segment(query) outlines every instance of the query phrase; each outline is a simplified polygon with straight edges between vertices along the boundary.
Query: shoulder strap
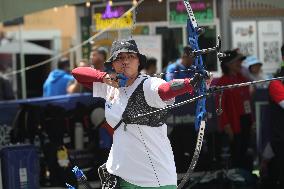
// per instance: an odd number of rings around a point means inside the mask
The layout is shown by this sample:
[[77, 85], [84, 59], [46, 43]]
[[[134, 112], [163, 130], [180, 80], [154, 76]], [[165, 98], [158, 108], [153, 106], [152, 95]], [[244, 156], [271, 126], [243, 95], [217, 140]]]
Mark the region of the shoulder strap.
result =
[[[136, 88], [132, 94], [129, 98], [130, 100], [131, 97], [139, 87], [139, 86], [144, 84], [145, 80], [147, 80], [149, 78], [145, 78], [145, 79], [144, 78]], [[124, 119], [123, 117], [122, 118], [116, 125], [113, 129], [114, 131], [119, 127], [121, 127], [119, 126], [123, 123]], [[128, 106], [128, 104], [127, 104], [125, 109], [124, 112]], [[124, 113], [123, 111], [122, 116], [124, 115]]]
[[113, 129], [115, 131], [123, 122], [123, 117], [116, 125]]

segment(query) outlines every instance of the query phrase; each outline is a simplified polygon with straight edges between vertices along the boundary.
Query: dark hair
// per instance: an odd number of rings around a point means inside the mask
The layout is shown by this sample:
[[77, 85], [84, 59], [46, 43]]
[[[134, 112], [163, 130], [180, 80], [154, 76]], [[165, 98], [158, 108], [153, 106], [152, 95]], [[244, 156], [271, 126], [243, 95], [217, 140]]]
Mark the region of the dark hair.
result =
[[156, 66], [157, 64], [157, 59], [153, 57], [149, 58], [148, 58], [146, 63], [144, 67], [146, 69], [148, 69], [152, 66]]
[[67, 58], [63, 58], [59, 60], [58, 63], [58, 69], [63, 69], [67, 67], [70, 67], [70, 63], [68, 59]]
[[138, 72], [139, 72], [146, 67], [144, 66], [147, 65], [148, 60], [147, 59], [145, 63], [145, 59], [144, 59], [139, 56], [138, 55], [139, 60], [139, 64], [140, 63], [138, 67]]
[[239, 49], [233, 49], [231, 50], [227, 50], [223, 52], [225, 55], [225, 56], [220, 58], [221, 66], [222, 71], [225, 75], [229, 73], [229, 66], [228, 66], [229, 64], [238, 60], [244, 61], [243, 60], [247, 57], [245, 56], [239, 52]]
[[188, 57], [193, 49], [189, 46], [185, 46], [183, 49], [183, 56], [185, 53]]
[[281, 54], [283, 58], [284, 56], [284, 43], [281, 48]]
[[91, 53], [96, 52], [98, 52], [100, 54], [104, 57], [104, 62], [107, 58], [107, 50], [105, 48], [101, 47], [97, 48], [91, 50], [94, 51]]

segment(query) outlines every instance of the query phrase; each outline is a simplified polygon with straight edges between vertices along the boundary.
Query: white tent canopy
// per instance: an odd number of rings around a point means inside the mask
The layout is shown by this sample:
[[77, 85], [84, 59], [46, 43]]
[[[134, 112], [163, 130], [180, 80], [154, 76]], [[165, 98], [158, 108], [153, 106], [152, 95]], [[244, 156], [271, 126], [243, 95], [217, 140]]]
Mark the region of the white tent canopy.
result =
[[[54, 52], [46, 48], [33, 43], [28, 42], [24, 41], [11, 41], [13, 42], [8, 42], [1, 45], [0, 48], [0, 53], [14, 54], [13, 55], [13, 57], [15, 57], [16, 54], [20, 54], [21, 73], [21, 80], [22, 98], [24, 98], [25, 99], [27, 95], [26, 88], [26, 73], [25, 68], [26, 68], [25, 64], [25, 60], [24, 55], [52, 55], [55, 53]], [[16, 58], [14, 58], [13, 59], [13, 65], [16, 65]], [[12, 66], [15, 67], [17, 66]]]
[[[40, 46], [36, 44], [24, 41], [23, 43], [22, 41], [22, 53], [24, 54], [41, 55], [50, 55], [54, 54], [53, 51], [52, 51], [47, 48]], [[13, 41], [11, 42], [10, 42], [1, 46], [0, 47], [0, 53], [14, 54], [18, 54], [21, 53], [20, 44], [20, 42], [18, 41]]]

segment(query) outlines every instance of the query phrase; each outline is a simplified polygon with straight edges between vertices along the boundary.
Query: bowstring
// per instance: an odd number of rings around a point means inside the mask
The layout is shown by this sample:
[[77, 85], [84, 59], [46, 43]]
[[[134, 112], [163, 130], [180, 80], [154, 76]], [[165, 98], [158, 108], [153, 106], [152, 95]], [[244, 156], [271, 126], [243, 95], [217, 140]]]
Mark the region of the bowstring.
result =
[[269, 79], [254, 81], [241, 83], [229, 85], [221, 86], [214, 86], [208, 89], [206, 93], [198, 96], [196, 96], [187, 100], [180, 102], [176, 104], [169, 105], [163, 108], [143, 114], [139, 114], [136, 116], [133, 117], [136, 118], [136, 119], [142, 117], [147, 116], [163, 111], [170, 109], [176, 108], [186, 104], [194, 102], [200, 99], [209, 97], [210, 96], [215, 93], [221, 92], [225, 90], [242, 87], [244, 87], [261, 83], [277, 80], [284, 80], [284, 76], [282, 77], [278, 77]]

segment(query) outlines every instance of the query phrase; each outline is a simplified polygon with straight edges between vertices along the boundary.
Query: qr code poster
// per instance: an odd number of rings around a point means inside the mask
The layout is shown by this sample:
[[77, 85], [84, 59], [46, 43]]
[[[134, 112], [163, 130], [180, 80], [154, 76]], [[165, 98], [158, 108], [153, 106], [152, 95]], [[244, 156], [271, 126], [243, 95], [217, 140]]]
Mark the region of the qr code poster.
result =
[[254, 21], [233, 21], [232, 24], [232, 42], [233, 48], [239, 48], [240, 52], [244, 54], [245, 55], [253, 55], [257, 56], [258, 55], [257, 50], [257, 33], [256, 22]]
[[282, 60], [281, 51], [281, 47], [283, 43], [282, 34], [282, 26], [281, 21], [259, 21], [258, 24], [258, 30], [259, 52], [259, 57], [262, 62], [263, 60], [263, 70], [264, 70], [271, 73], [275, 72], [280, 66]]

